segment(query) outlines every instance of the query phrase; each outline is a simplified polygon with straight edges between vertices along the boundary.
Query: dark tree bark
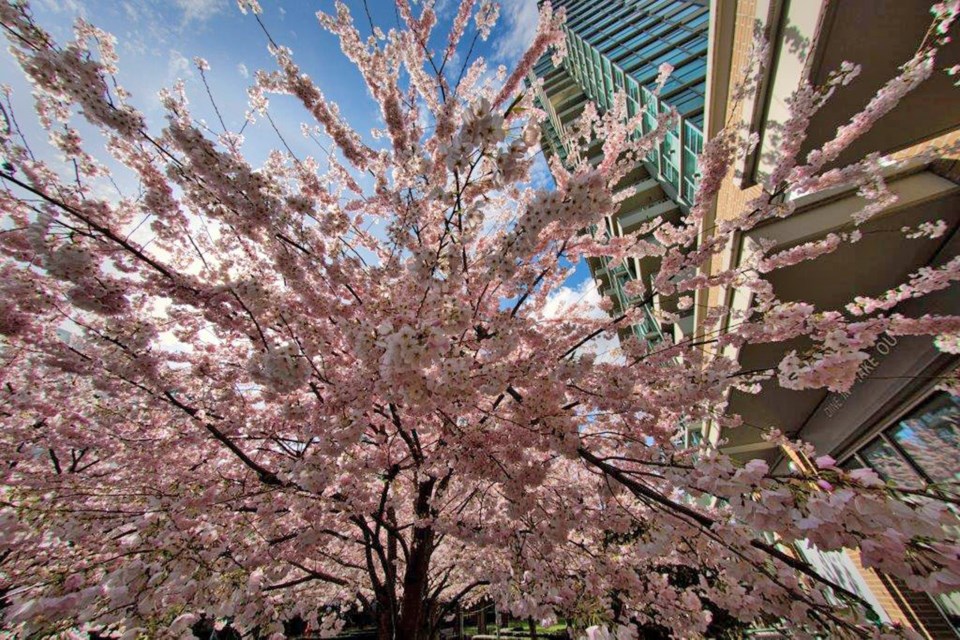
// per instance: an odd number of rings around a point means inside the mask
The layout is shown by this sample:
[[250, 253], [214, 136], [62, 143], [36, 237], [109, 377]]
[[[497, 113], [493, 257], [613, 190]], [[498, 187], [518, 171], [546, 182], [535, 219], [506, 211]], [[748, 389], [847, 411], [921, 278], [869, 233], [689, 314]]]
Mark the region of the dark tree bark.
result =
[[[403, 581], [403, 598], [400, 610], [400, 618], [397, 626], [398, 638], [409, 638], [413, 640], [428, 640], [430, 622], [433, 612], [428, 610], [428, 594], [430, 562], [434, 548], [435, 532], [431, 527], [414, 528], [411, 541], [410, 552]], [[431, 477], [420, 484], [415, 507], [417, 517], [426, 518], [430, 516], [430, 502], [437, 479]]]

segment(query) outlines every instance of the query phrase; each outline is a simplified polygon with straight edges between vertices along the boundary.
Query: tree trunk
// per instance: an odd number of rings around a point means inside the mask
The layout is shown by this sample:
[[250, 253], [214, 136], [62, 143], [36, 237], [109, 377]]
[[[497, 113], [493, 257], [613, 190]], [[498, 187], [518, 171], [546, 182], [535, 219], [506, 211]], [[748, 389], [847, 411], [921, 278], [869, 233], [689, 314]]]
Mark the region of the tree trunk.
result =
[[405, 595], [401, 602], [401, 614], [395, 625], [388, 612], [378, 612], [377, 619], [378, 627], [377, 640], [434, 640], [440, 633], [429, 623], [435, 613], [433, 604], [414, 598], [407, 598]]
[[411, 550], [409, 562], [403, 579], [403, 596], [400, 608], [400, 616], [397, 627], [397, 638], [416, 640], [427, 639], [429, 624], [433, 612], [428, 610], [427, 593], [430, 559], [432, 554], [434, 534], [430, 528], [415, 531], [414, 538], [415, 542]]
[[377, 636], [378, 640], [394, 640], [394, 631], [389, 608], [388, 606], [378, 607], [377, 616], [377, 623], [378, 631]]
[[535, 621], [532, 617], [528, 617], [528, 621], [529, 635], [532, 640], [537, 640], [538, 636], [537, 635], [537, 626]]
[[[397, 638], [407, 640], [429, 640], [429, 633], [433, 612], [428, 601], [429, 572], [432, 555], [434, 550], [435, 532], [431, 527], [415, 527], [412, 536], [409, 556], [403, 580], [403, 597], [400, 609], [400, 618], [397, 625]], [[424, 518], [430, 515], [430, 501], [436, 481], [432, 477], [420, 484], [415, 509], [418, 516]]]

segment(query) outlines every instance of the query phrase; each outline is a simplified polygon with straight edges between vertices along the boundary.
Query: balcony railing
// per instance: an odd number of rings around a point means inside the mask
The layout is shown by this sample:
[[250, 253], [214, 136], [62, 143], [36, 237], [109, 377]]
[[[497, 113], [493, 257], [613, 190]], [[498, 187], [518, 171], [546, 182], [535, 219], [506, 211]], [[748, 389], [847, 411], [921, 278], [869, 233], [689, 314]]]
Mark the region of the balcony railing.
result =
[[[607, 272], [612, 287], [602, 292], [613, 299], [620, 313], [631, 307], [636, 306], [642, 301], [643, 296], [631, 296], [626, 292], [624, 287], [626, 283], [634, 279], [628, 268], [622, 263], [614, 264], [610, 257], [601, 256], [599, 260], [601, 264], [601, 270]], [[654, 316], [650, 304], [644, 304], [640, 306], [644, 311], [643, 320], [630, 326], [630, 330], [638, 338], [652, 344], [658, 344], [664, 339], [659, 321]]]
[[[643, 113], [641, 128], [637, 135], [649, 133], [655, 127], [657, 115], [669, 110], [669, 106], [663, 103], [658, 97], [574, 32], [566, 28], [568, 52], [563, 64], [579, 83], [589, 97], [603, 110], [611, 108], [616, 92], [626, 92], [628, 118]], [[675, 126], [669, 130], [660, 145], [652, 150], [646, 159], [649, 170], [664, 184], [668, 186], [682, 204], [688, 206], [693, 204], [697, 186], [697, 159], [703, 147], [703, 134], [693, 123], [680, 116]]]

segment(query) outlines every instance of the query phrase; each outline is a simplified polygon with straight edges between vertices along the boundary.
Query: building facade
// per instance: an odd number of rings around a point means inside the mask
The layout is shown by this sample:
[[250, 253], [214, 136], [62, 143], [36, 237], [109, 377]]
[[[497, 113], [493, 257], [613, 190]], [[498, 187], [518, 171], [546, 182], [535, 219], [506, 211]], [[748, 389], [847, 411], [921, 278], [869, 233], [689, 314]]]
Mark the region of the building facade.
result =
[[[707, 92], [703, 131], [707, 138], [729, 123], [756, 134], [760, 141], [754, 153], [740, 160], [728, 176], [704, 229], [737, 214], [760, 190], [776, 140], [777, 125], [787, 118], [785, 98], [803, 81], [819, 84], [846, 59], [863, 65], [860, 77], [840, 89], [812, 121], [800, 158], [830, 139], [914, 53], [931, 23], [930, 3], [918, 0], [711, 0]], [[818, 390], [792, 391], [767, 381], [757, 396], [732, 392], [728, 409], [742, 416], [747, 426], [729, 430], [705, 424], [704, 438], [737, 458], [764, 458], [774, 470], [810, 464], [762, 439], [771, 428], [813, 444], [820, 454], [829, 454], [847, 468], [864, 466], [905, 487], [960, 483], [960, 398], [937, 389], [944, 377], [957, 375], [958, 357], [939, 351], [929, 337], [885, 337], [861, 366], [855, 386], [844, 394]], [[955, 146], [960, 137], [960, 91], [944, 70], [960, 62], [960, 46], [955, 40], [938, 53], [937, 71], [840, 156], [833, 167], [842, 167], [875, 152], [889, 156], [885, 179], [898, 200], [860, 227], [864, 238], [820, 259], [795, 265], [768, 276], [779, 300], [807, 302], [822, 310], [839, 310], [856, 295], [875, 296], [900, 285], [921, 268], [940, 266], [960, 253], [960, 167]], [[787, 196], [796, 206], [794, 213], [737, 236], [706, 270], [717, 271], [741, 264], [758, 248], [760, 239], [776, 242], [775, 252], [853, 228], [852, 217], [866, 202], [851, 188]], [[960, 596], [935, 598], [911, 591], [898, 580], [861, 566], [856, 552], [822, 554], [810, 549], [799, 551], [850, 580], [850, 587], [869, 594], [882, 608], [881, 617], [908, 625], [926, 638], [956, 638], [960, 612]], [[755, 35], [762, 32], [770, 45], [770, 60], [754, 93], [738, 103], [731, 98]], [[775, 365], [788, 349], [804, 349], [804, 343], [751, 345], [725, 351], [747, 371]], [[747, 291], [719, 287], [697, 294], [694, 332], [703, 334], [703, 311], [709, 307], [746, 308], [751, 300]], [[960, 313], [960, 292], [954, 286], [922, 300], [904, 303], [895, 310], [907, 316]], [[906, 239], [900, 229], [938, 220], [946, 224], [946, 232], [937, 239]]]
[[[674, 106], [681, 122], [617, 188], [636, 190], [594, 234], [627, 235], [658, 215], [676, 222], [693, 202], [697, 178], [697, 157], [705, 140], [730, 123], [758, 136], [757, 149], [733, 167], [700, 231], [703, 236], [758, 195], [776, 140], [777, 125], [787, 119], [786, 99], [802, 81], [820, 83], [846, 59], [863, 65], [858, 79], [838, 92], [811, 122], [802, 156], [829, 140], [914, 53], [931, 21], [928, 0], [553, 0], [553, 7], [566, 9], [567, 58], [556, 68], [547, 56], [537, 63], [531, 83], [548, 118], [543, 127], [543, 151], [565, 162], [570, 147], [565, 132], [591, 99], [602, 113], [619, 92], [626, 93], [629, 115], [644, 114], [643, 133], [651, 128], [657, 113]], [[770, 381], [758, 395], [732, 393], [728, 407], [750, 426], [727, 430], [710, 423], [691, 435], [742, 459], [764, 458], [774, 470], [809, 463], [761, 438], [771, 429], [809, 442], [847, 467], [869, 466], [885, 478], [909, 487], [938, 483], [960, 483], [960, 398], [937, 389], [942, 378], [957, 375], [960, 359], [939, 351], [928, 337], [886, 337], [862, 365], [856, 385], [847, 393], [787, 390]], [[856, 295], [876, 296], [906, 281], [917, 269], [940, 266], [960, 253], [960, 164], [955, 148], [960, 140], [960, 92], [943, 69], [960, 64], [960, 40], [956, 39], [939, 53], [936, 72], [832, 165], [839, 168], [874, 152], [889, 156], [886, 181], [898, 200], [861, 227], [863, 239], [820, 259], [777, 271], [769, 277], [780, 300], [810, 302], [820, 310], [839, 309]], [[935, 598], [911, 591], [897, 580], [862, 566], [856, 552], [824, 553], [808, 548], [796, 550], [817, 567], [875, 604], [881, 619], [906, 624], [926, 638], [956, 638], [960, 619], [960, 596]], [[784, 197], [794, 200], [795, 213], [739, 235], [704, 270], [709, 273], [743, 264], [763, 241], [776, 241], [775, 252], [852, 228], [852, 216], [865, 204], [853, 187]], [[644, 322], [628, 331], [654, 344], [668, 332], [676, 337], [703, 334], [704, 313], [710, 308], [748, 308], [750, 292], [718, 287], [698, 292], [693, 309], [673, 325], [661, 325], [655, 318], [657, 308], [676, 313], [676, 300], [655, 298]], [[630, 279], [643, 279], [648, 288], [659, 263], [654, 259], [613, 261], [601, 258], [588, 261], [600, 290], [614, 300], [614, 315], [633, 302], [622, 288]], [[756, 33], [763, 33], [770, 45], [770, 60], [754, 92], [743, 100], [732, 99]], [[724, 352], [747, 370], [769, 367], [798, 344], [762, 344]], [[954, 287], [896, 309], [906, 315], [960, 314], [960, 292]], [[899, 229], [937, 221], [946, 223], [946, 232], [936, 240], [906, 240]], [[667, 62], [676, 69], [658, 96], [652, 91], [660, 64]], [[593, 162], [600, 162], [600, 142], [586, 152]]]
[[[661, 143], [616, 188], [635, 192], [622, 202], [617, 213], [591, 232], [613, 236], [629, 235], [654, 217], [678, 220], [692, 202], [696, 188], [696, 160], [703, 143], [709, 13], [706, 0], [554, 0], [553, 8], [566, 10], [567, 58], [556, 68], [548, 55], [539, 60], [529, 81], [537, 93], [537, 102], [549, 116], [543, 127], [543, 147], [546, 154], [566, 161], [571, 144], [565, 131], [579, 117], [588, 101], [593, 101], [601, 112], [611, 107], [615, 94], [625, 92], [629, 116], [643, 115], [642, 134], [652, 130], [659, 114], [675, 107], [681, 118]], [[595, 258], [588, 263], [602, 293], [614, 301], [614, 315], [636, 302], [623, 288], [629, 280], [642, 279], [648, 288], [659, 263], [655, 258], [631, 259], [616, 263], [606, 258]], [[688, 334], [693, 328], [693, 313], [682, 313], [678, 324], [665, 327], [653, 317], [657, 306], [676, 313], [676, 300], [657, 297], [649, 307], [644, 321], [625, 330], [654, 344], [662, 339], [664, 330]], [[674, 71], [657, 96], [653, 92], [660, 64], [672, 64]], [[593, 162], [600, 163], [600, 140], [587, 153]]]

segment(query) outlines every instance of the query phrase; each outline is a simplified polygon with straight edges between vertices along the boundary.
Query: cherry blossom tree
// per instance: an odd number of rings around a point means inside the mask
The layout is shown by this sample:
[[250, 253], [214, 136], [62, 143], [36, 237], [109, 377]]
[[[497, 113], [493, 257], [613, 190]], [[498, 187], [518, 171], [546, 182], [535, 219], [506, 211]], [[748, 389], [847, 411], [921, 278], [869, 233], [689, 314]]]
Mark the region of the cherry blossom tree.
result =
[[[702, 221], [735, 157], [754, 142], [730, 126], [703, 150], [696, 204], [679, 224], [655, 219], [637, 237], [606, 239], [582, 232], [614, 212], [627, 193], [614, 189], [676, 117], [664, 113], [655, 132], [638, 138], [639, 119], [627, 117], [623, 96], [606, 114], [589, 107], [575, 130], [586, 147], [602, 140], [603, 161], [595, 167], [582, 152], [554, 165], [556, 189], [527, 186], [543, 116], [523, 82], [541, 55], [563, 56], [562, 15], [544, 7], [533, 44], [513, 70], [489, 73], [483, 60], [466, 60], [459, 75], [447, 72], [462, 41], [487, 37], [498, 13], [489, 0], [462, 1], [442, 52], [427, 46], [438, 21], [433, 8], [396, 0], [401, 28], [364, 34], [344, 5], [317, 15], [361, 73], [385, 123], [372, 140], [353, 129], [286, 49], [268, 38], [277, 68], [259, 72], [250, 90], [250, 119], [270, 120], [269, 100], [296, 99], [330, 144], [319, 157], [298, 157], [283, 140], [259, 168], [246, 161], [238, 132], [213, 133], [192, 115], [182, 84], [162, 93], [167, 125], [152, 129], [118, 82], [113, 37], [80, 20], [71, 42], [57, 43], [19, 0], [0, 3], [0, 23], [34, 91], [35, 109], [55, 154], [36, 151], [6, 101], [3, 111], [0, 421], [3, 470], [0, 539], [4, 625], [19, 634], [72, 636], [85, 630], [136, 637], [181, 637], [203, 616], [251, 635], [282, 637], [283, 621], [298, 615], [317, 631], [332, 635], [350, 610], [375, 610], [382, 638], [430, 638], [455, 608], [486, 596], [522, 618], [593, 620], [620, 640], [652, 627], [678, 638], [704, 635], [720, 617], [745, 624], [781, 619], [795, 637], [899, 634], [869, 623], [869, 605], [787, 549], [803, 539], [823, 550], [859, 548], [863, 563], [938, 593], [960, 586], [955, 495], [940, 486], [896, 487], [868, 470], [844, 471], [806, 445], [771, 436], [816, 460], [815, 468], [775, 474], [759, 459], [740, 465], [711, 447], [685, 448], [676, 437], [683, 425], [711, 421], [737, 426], [725, 403], [730, 392], [774, 379], [787, 388], [849, 389], [870, 349], [884, 335], [930, 335], [943, 350], [957, 351], [960, 317], [904, 317], [897, 304], [951, 286], [960, 276], [960, 259], [922, 271], [882, 297], [852, 299], [844, 313], [777, 299], [765, 275], [859, 240], [857, 225], [890, 203], [876, 154], [848, 167], [831, 168], [835, 158], [937, 68], [936, 56], [959, 9], [956, 0], [935, 6], [933, 27], [914, 58], [833, 139], [805, 158], [797, 157], [809, 120], [858, 70], [847, 64], [821, 86], [799, 87], [766, 190], [741, 213], [699, 239]], [[709, 275], [700, 271], [734, 234], [794, 212], [782, 194], [857, 185], [867, 205], [847, 231]], [[595, 342], [641, 320], [654, 294], [681, 298], [720, 283], [751, 289], [755, 301], [723, 334], [715, 329], [729, 309], [708, 309], [706, 336], [653, 345], [625, 338], [615, 356], [596, 353]], [[549, 315], [545, 308], [582, 256], [659, 256], [662, 269], [634, 307], [599, 319], [581, 302]], [[766, 371], [742, 371], [721, 347], [800, 338], [810, 345]], [[138, 197], [111, 196], [103, 187], [122, 171], [136, 177]], [[259, 20], [255, 0], [241, 0], [240, 7]], [[904, 231], [918, 237], [938, 233], [934, 226]]]

